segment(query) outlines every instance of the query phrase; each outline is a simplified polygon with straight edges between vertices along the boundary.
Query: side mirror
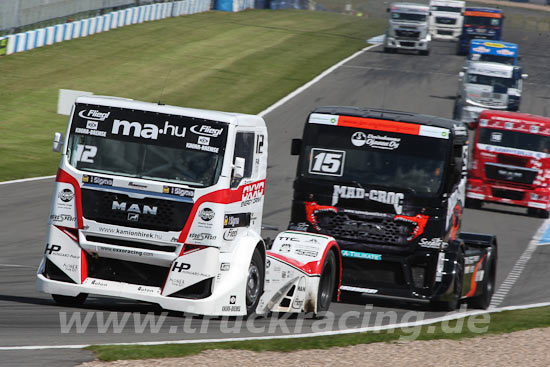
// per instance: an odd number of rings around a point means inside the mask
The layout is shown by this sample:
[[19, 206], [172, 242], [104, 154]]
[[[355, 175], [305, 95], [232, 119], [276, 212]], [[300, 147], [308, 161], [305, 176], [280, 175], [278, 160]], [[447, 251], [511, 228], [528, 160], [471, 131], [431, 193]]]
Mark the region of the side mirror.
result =
[[523, 79], [527, 79], [528, 78], [528, 74], [521, 74], [521, 78]]
[[476, 129], [478, 125], [478, 121], [477, 120], [475, 121], [467, 122], [466, 125], [469, 130], [474, 130]]
[[387, 13], [391, 12], [390, 11], [390, 8], [389, 7], [386, 9]]
[[60, 152], [63, 145], [63, 133], [57, 132], [54, 135], [53, 145], [52, 146], [52, 150], [55, 152]]
[[235, 162], [233, 166], [233, 179], [242, 179], [244, 176], [245, 162], [245, 158], [239, 157], [235, 157]]
[[458, 75], [460, 79], [464, 78], [465, 73], [461, 71]]
[[291, 146], [291, 155], [299, 155], [301, 150], [302, 140], [300, 139], [292, 139]]

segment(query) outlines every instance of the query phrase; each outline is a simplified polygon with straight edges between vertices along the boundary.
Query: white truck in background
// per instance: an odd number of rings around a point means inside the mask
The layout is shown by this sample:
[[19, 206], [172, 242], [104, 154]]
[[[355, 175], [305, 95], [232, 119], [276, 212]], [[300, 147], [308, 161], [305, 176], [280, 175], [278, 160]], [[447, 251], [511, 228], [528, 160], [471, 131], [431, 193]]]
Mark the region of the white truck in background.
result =
[[429, 43], [431, 39], [428, 28], [429, 7], [427, 5], [414, 3], [404, 3], [394, 3], [386, 10], [389, 14], [389, 27], [385, 34], [384, 47], [384, 52], [388, 53], [400, 50], [417, 50], [421, 55], [429, 55]]
[[486, 109], [508, 111], [518, 111], [520, 106], [523, 82], [529, 75], [523, 74], [521, 67], [499, 63], [491, 62], [471, 61], [464, 67], [464, 71], [459, 73], [458, 90], [453, 114], [453, 118], [466, 123], [470, 123], [476, 120], [481, 112]]
[[464, 17], [465, 1], [453, 0], [431, 0], [430, 2], [429, 31], [433, 39], [450, 40], [457, 40], [462, 31], [463, 21]]
[[261, 236], [268, 145], [266, 124], [260, 116], [184, 108], [111, 97], [78, 97], [73, 107], [65, 139], [57, 132], [53, 150], [62, 152], [52, 200], [43, 258], [37, 272], [37, 290], [51, 294], [57, 303], [71, 305], [82, 304], [89, 294], [120, 297], [158, 304], [165, 309], [204, 315], [235, 316], [270, 312], [311, 312], [315, 314], [327, 310], [334, 295], [339, 294], [341, 254], [337, 244], [332, 237], [294, 231], [285, 231], [277, 235], [270, 250]]

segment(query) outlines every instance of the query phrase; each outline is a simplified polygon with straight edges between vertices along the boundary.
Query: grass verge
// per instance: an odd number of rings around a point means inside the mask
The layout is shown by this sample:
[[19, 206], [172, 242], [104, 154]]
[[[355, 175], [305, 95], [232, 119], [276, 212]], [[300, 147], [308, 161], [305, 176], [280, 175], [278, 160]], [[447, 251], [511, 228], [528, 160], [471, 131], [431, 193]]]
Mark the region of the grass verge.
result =
[[92, 346], [85, 349], [93, 351], [98, 358], [105, 361], [156, 358], [181, 357], [199, 353], [206, 350], [219, 349], [241, 349], [255, 351], [269, 351], [288, 352], [307, 349], [322, 349], [380, 342], [390, 342], [402, 339], [409, 340], [457, 339], [477, 337], [483, 335], [500, 334], [535, 328], [550, 327], [550, 306], [530, 309], [509, 311], [490, 314], [488, 321], [486, 315], [471, 316], [467, 318], [414, 328], [393, 329], [384, 331], [334, 336], [328, 336], [293, 339], [281, 339], [254, 341], [190, 344], [176, 344], [152, 346], [138, 346], [134, 345], [118, 346]]
[[51, 152], [51, 143], [54, 131], [65, 131], [67, 117], [56, 114], [58, 89], [73, 89], [140, 100], [190, 107], [250, 113], [257, 113], [308, 81], [333, 64], [366, 46], [365, 40], [384, 31], [384, 20], [347, 16], [333, 13], [291, 10], [252, 10], [237, 13], [209, 12], [124, 27], [109, 32], [4, 57], [0, 61], [0, 137], [0, 181], [36, 176], [55, 174], [60, 155]]

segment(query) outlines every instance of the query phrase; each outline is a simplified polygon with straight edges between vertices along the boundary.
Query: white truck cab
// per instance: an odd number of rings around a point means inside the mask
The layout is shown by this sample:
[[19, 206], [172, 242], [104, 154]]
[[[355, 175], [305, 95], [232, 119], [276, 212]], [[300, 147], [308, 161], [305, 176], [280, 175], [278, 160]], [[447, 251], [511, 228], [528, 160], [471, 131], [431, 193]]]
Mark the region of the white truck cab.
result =
[[339, 284], [339, 245], [330, 237], [285, 231], [277, 236], [271, 250], [261, 236], [268, 148], [267, 131], [264, 120], [260, 116], [176, 107], [110, 97], [87, 96], [78, 98], [73, 107], [65, 139], [57, 132], [53, 149], [62, 153], [53, 193], [43, 258], [37, 273], [37, 290], [51, 294], [57, 303], [73, 305], [83, 303], [88, 294], [128, 298], [157, 304], [166, 309], [205, 315], [234, 316], [273, 311], [318, 313], [327, 310]]
[[499, 63], [470, 61], [461, 73], [459, 73], [459, 79], [457, 95], [455, 105], [454, 118], [467, 123], [476, 120], [480, 112], [486, 109], [499, 110], [518, 111], [522, 92], [523, 79], [527, 79], [527, 74], [521, 74], [521, 67]]
[[428, 29], [428, 25], [429, 7], [423, 4], [411, 3], [393, 3], [387, 10], [389, 14], [389, 27], [385, 35], [384, 48], [384, 52], [393, 52], [397, 50], [417, 50], [420, 54], [429, 55], [429, 42], [431, 39]]
[[433, 39], [450, 40], [457, 40], [462, 31], [465, 5], [465, 1], [451, 0], [431, 0], [430, 3], [429, 30]]

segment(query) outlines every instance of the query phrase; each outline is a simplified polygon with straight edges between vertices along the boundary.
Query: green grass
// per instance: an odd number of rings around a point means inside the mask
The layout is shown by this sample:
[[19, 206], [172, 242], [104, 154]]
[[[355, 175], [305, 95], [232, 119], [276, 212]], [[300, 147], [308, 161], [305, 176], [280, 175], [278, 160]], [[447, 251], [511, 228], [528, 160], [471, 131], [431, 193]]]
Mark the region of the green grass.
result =
[[0, 137], [0, 181], [36, 176], [55, 174], [60, 156], [50, 151], [54, 131], [65, 131], [67, 117], [56, 114], [58, 90], [62, 88], [88, 91], [101, 95], [110, 95], [181, 106], [251, 113], [259, 112], [340, 60], [366, 46], [365, 39], [383, 32], [384, 21], [323, 12], [285, 10], [281, 11], [255, 10], [237, 13], [211, 12], [124, 27], [109, 32], [4, 57], [0, 59]]
[[[85, 349], [93, 351], [98, 359], [107, 361], [118, 360], [157, 358], [180, 357], [196, 354], [206, 350], [219, 349], [241, 349], [255, 351], [270, 351], [287, 352], [308, 349], [322, 349], [380, 342], [391, 342], [403, 338], [407, 340], [414, 339], [410, 336], [417, 336], [414, 340], [455, 339], [470, 338], [482, 335], [500, 334], [535, 328], [550, 327], [550, 306], [530, 309], [504, 312], [490, 314], [489, 320], [485, 319], [487, 315], [472, 316], [463, 320], [463, 327], [459, 327], [461, 321], [457, 320], [416, 328], [396, 329], [379, 332], [374, 332], [336, 336], [312, 337], [308, 338], [259, 341], [190, 344], [177, 344], [153, 346], [93, 346]], [[469, 323], [478, 329], [468, 327]], [[479, 329], [487, 329], [481, 334]]]

